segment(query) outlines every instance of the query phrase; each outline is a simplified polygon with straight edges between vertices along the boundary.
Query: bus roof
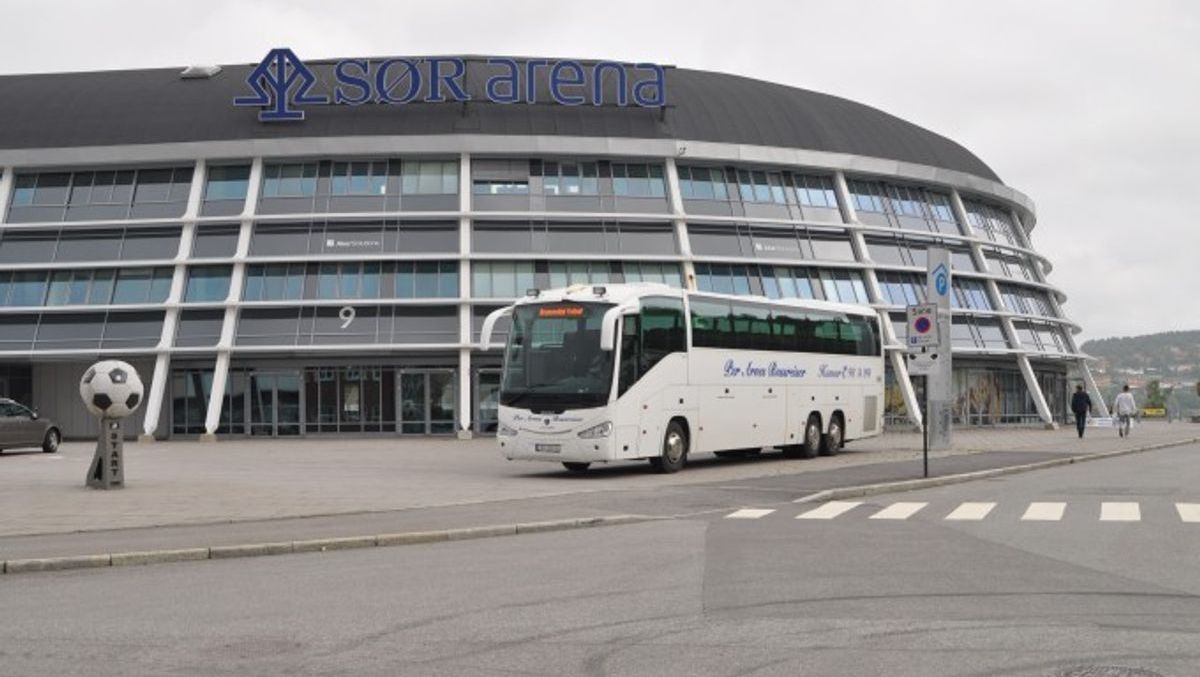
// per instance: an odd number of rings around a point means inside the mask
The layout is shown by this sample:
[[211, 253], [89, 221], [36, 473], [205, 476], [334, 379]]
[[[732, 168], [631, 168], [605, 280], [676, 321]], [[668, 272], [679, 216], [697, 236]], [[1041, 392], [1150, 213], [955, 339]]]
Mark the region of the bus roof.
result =
[[619, 304], [629, 300], [646, 296], [666, 296], [680, 298], [685, 296], [736, 302], [750, 302], [795, 308], [875, 317], [876, 313], [871, 307], [864, 305], [805, 299], [772, 299], [761, 296], [738, 295], [686, 290], [654, 282], [636, 282], [609, 284], [578, 284], [556, 289], [537, 291], [536, 295], [530, 294], [518, 300], [515, 305], [535, 303], [578, 302], [603, 302]]

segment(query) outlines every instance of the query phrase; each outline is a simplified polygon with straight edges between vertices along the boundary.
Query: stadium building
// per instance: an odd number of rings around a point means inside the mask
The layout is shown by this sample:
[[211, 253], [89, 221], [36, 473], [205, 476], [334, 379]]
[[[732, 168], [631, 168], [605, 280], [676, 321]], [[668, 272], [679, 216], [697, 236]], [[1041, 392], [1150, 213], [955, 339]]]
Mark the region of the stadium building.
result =
[[887, 320], [887, 421], [903, 425], [917, 404], [921, 379], [908, 377], [903, 355], [905, 305], [923, 300], [927, 248], [948, 248], [953, 260], [955, 416], [960, 425], [1049, 424], [1067, 416], [1068, 368], [1075, 365], [1096, 392], [1046, 260], [1031, 245], [1035, 206], [962, 145], [893, 116], [845, 99], [738, 76], [645, 64], [475, 57], [303, 61], [281, 48], [256, 65], [0, 76], [0, 394], [36, 405], [73, 436], [90, 435], [94, 427], [77, 398], [78, 377], [98, 357], [119, 357], [139, 367], [148, 392], [133, 429], [153, 437], [487, 434], [495, 424], [500, 354], [478, 351], [478, 332], [486, 314], [532, 288], [645, 280], [704, 290], [869, 303]]

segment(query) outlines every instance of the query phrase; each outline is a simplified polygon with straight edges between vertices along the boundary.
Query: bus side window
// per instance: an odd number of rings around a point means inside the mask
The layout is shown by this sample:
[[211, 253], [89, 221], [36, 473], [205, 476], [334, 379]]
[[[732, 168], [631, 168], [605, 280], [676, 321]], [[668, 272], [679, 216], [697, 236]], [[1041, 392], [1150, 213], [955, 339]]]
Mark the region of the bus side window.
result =
[[686, 351], [686, 337], [682, 300], [650, 297], [642, 300], [642, 312], [638, 315], [625, 317], [622, 330], [622, 349], [618, 387], [618, 395], [622, 394], [666, 356], [672, 353]]

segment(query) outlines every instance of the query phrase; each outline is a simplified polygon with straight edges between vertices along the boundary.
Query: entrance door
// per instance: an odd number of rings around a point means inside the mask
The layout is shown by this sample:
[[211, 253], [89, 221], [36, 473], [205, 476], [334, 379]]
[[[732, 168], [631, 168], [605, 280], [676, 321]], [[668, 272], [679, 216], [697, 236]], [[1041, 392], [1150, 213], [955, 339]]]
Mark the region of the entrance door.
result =
[[399, 386], [399, 433], [404, 434], [426, 435], [431, 434], [449, 434], [455, 432], [457, 415], [456, 382], [454, 370], [430, 370], [426, 371], [405, 371], [400, 373]]
[[501, 371], [497, 369], [480, 369], [476, 372], [475, 385], [475, 433], [495, 433], [497, 428]]
[[250, 375], [250, 432], [252, 436], [288, 436], [299, 435], [301, 430], [301, 407], [300, 380], [298, 372], [255, 372]]

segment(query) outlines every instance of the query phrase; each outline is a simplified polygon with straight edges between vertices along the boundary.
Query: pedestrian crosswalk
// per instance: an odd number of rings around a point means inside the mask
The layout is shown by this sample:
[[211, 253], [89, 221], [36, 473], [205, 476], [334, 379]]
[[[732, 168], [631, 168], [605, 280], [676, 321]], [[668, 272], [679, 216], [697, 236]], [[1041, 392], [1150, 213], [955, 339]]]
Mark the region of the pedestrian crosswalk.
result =
[[[953, 506], [936, 506], [931, 508], [929, 502], [900, 501], [882, 505], [868, 504], [863, 501], [829, 501], [795, 515], [793, 519], [823, 521], [861, 517], [873, 520], [904, 521], [919, 515], [920, 519], [965, 522], [979, 522], [989, 518], [1005, 519], [997, 516], [1000, 511], [1012, 516], [1019, 514], [1020, 522], [1061, 522], [1069, 513], [1104, 522], [1142, 522], [1142, 505], [1137, 502], [1091, 502], [1069, 505], [1065, 502], [1035, 502], [1014, 506], [1015, 510], [997, 511], [998, 502], [963, 502]], [[778, 513], [779, 509], [745, 507], [725, 515], [727, 519], [754, 520]], [[1173, 503], [1180, 522], [1200, 524], [1200, 503], [1182, 503]]]

